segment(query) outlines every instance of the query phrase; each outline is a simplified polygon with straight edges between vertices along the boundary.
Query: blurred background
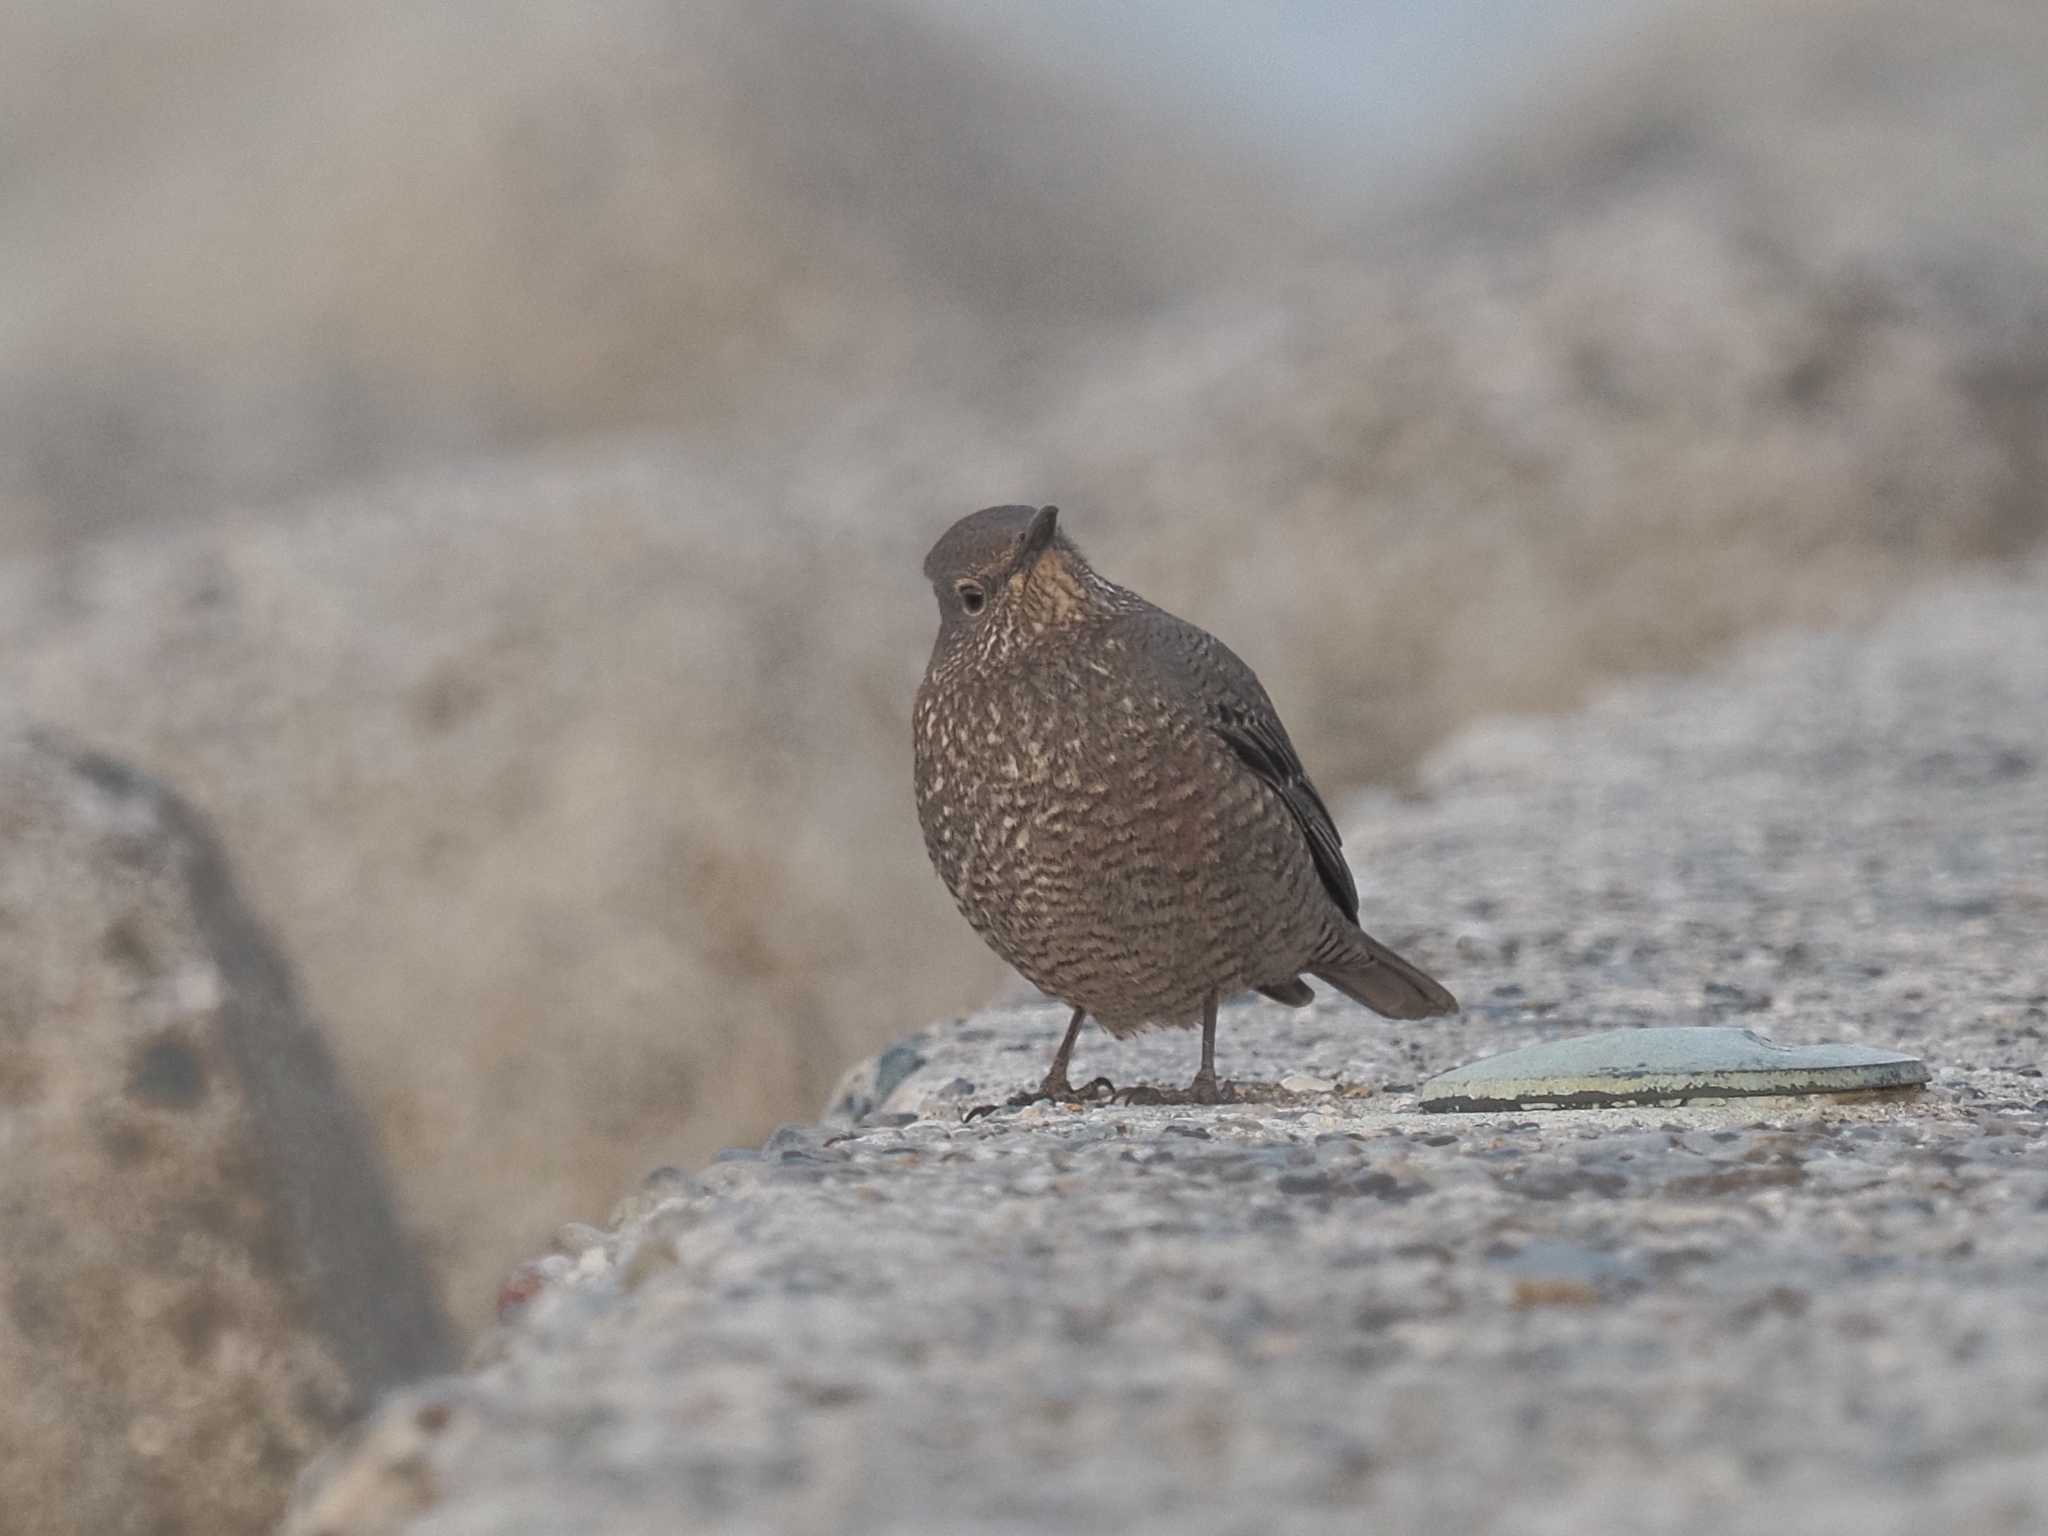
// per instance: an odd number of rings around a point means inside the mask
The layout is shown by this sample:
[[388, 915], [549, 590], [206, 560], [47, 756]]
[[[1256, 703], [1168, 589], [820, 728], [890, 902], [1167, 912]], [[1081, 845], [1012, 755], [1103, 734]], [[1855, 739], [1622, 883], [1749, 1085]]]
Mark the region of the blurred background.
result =
[[[955, 515], [995, 501], [1053, 501], [1098, 566], [1226, 637], [1261, 670], [1326, 791], [1390, 781], [1475, 715], [1563, 708], [1617, 674], [1696, 666], [1759, 627], [1857, 622], [1916, 579], [2028, 549], [2048, 526], [2048, 12], [2031, 0], [1310, 0], [1235, 6], [1168, 0], [267, 0], [6, 0], [0, 33], [0, 698], [169, 778], [213, 817], [368, 1112], [453, 1315], [481, 1324], [501, 1273], [567, 1219], [597, 1220], [641, 1173], [815, 1114], [842, 1069], [900, 1032], [983, 1000], [1002, 978], [927, 870], [908, 795], [908, 705], [936, 620], [919, 559]], [[1373, 923], [1427, 965], [1443, 939]]]

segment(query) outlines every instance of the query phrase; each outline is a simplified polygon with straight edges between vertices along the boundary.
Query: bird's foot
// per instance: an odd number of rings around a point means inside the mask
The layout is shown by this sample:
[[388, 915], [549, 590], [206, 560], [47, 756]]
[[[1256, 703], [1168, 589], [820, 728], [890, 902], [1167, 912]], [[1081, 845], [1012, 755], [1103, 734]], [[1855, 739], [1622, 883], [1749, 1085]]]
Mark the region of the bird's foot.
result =
[[992, 1104], [975, 1105], [963, 1114], [962, 1124], [996, 1113], [1002, 1107], [1018, 1108], [1045, 1102], [1065, 1104], [1077, 1107], [1114, 1102], [1118, 1091], [1112, 1081], [1105, 1076], [1099, 1076], [1076, 1089], [1062, 1073], [1059, 1077], [1048, 1076], [1036, 1090], [1019, 1090], [1000, 1105]]
[[1046, 1100], [1076, 1105], [1112, 1102], [1117, 1092], [1115, 1084], [1105, 1076], [1099, 1075], [1077, 1089], [1063, 1079], [1056, 1085], [1045, 1083], [1037, 1093], [1026, 1098], [1025, 1103]]
[[1185, 1088], [1162, 1088], [1139, 1084], [1115, 1095], [1115, 1102], [1135, 1106], [1213, 1105], [1235, 1102], [1238, 1097], [1236, 1083], [1226, 1080], [1218, 1081], [1213, 1072], [1201, 1073]]

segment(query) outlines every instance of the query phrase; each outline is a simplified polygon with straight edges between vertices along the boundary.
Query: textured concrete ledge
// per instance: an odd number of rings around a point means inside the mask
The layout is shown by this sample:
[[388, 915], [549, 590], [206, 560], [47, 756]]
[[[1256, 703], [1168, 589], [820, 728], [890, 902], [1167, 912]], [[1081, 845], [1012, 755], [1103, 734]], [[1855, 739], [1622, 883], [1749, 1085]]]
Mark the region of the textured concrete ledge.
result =
[[[1374, 926], [1458, 988], [1468, 1011], [1445, 1024], [1395, 1027], [1328, 1000], [1300, 1013], [1248, 1002], [1226, 1012], [1218, 1063], [1227, 1075], [1293, 1088], [1219, 1109], [1033, 1107], [960, 1124], [960, 1110], [1036, 1078], [1063, 1015], [1031, 1003], [918, 1033], [851, 1074], [827, 1117], [688, 1175], [662, 1171], [603, 1228], [575, 1227], [507, 1292], [509, 1320], [474, 1374], [405, 1393], [305, 1482], [295, 1532], [1040, 1531], [2027, 1532], [2048, 1520], [2048, 950], [2048, 570], [1927, 595], [1873, 634], [1777, 640], [1708, 679], [1634, 687], [1573, 718], [1474, 731], [1431, 765], [1418, 796], [1363, 801], [1348, 824]], [[1585, 1112], [1424, 1115], [1413, 1090], [1426, 1075], [1480, 1054], [1583, 1030], [1736, 1021], [1784, 1042], [1867, 1041], [1924, 1054], [1935, 1074], [1926, 1090], [1853, 1099], [1757, 1099]], [[1193, 1039], [1159, 1034], [1120, 1044], [1086, 1035], [1075, 1068], [1122, 1082], [1184, 1080]]]

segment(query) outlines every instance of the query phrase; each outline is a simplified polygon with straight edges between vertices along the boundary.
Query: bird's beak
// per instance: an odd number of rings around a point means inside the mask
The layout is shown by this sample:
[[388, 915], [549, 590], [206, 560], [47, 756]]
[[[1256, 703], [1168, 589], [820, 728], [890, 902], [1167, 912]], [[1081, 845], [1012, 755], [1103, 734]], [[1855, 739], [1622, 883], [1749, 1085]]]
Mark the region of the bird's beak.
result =
[[1055, 539], [1058, 508], [1052, 505], [1041, 508], [1029, 526], [1019, 547], [1012, 570], [1014, 575], [1028, 572]]

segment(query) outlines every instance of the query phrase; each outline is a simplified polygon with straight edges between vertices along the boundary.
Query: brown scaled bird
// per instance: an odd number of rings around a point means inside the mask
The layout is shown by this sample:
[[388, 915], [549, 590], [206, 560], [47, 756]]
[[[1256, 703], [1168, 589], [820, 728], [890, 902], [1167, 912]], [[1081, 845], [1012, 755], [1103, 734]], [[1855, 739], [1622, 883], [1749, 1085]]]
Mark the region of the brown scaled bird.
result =
[[928, 853], [965, 917], [1007, 963], [1075, 1011], [1065, 1036], [1035, 1097], [1074, 1100], [1067, 1067], [1082, 1022], [1091, 1014], [1115, 1037], [1151, 1027], [1203, 1027], [1201, 1067], [1185, 1096], [1215, 1103], [1214, 1037], [1219, 1001], [1249, 988], [1296, 1007], [1314, 998], [1302, 975], [1315, 975], [1384, 1016], [1408, 1019], [1456, 1012], [1450, 992], [1360, 929], [1355, 886], [1335, 826], [1256, 675], [1220, 641], [1097, 574], [1057, 527], [1057, 509], [1001, 506], [963, 517], [934, 546], [923, 565], [940, 605], [941, 629], [914, 708], [915, 792]]

